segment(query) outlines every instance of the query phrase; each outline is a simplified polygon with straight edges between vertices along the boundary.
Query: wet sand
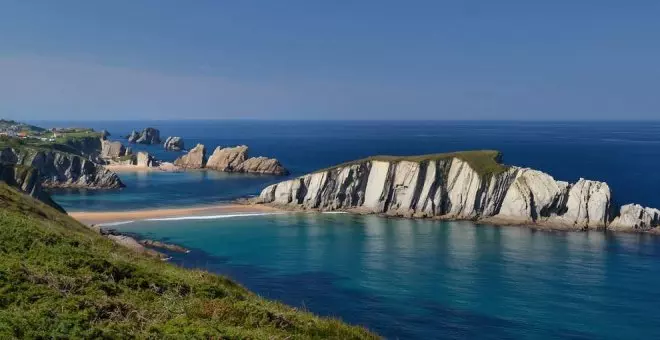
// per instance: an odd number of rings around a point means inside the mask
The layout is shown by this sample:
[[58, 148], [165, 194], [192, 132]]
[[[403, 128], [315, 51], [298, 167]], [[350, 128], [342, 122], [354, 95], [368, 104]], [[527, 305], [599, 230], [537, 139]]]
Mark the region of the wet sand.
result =
[[94, 212], [69, 212], [70, 216], [85, 224], [98, 224], [123, 222], [159, 218], [170, 218], [192, 216], [207, 216], [240, 213], [256, 213], [273, 212], [282, 211], [276, 208], [260, 205], [221, 204], [210, 206], [201, 206], [185, 208], [157, 209], [122, 211]]

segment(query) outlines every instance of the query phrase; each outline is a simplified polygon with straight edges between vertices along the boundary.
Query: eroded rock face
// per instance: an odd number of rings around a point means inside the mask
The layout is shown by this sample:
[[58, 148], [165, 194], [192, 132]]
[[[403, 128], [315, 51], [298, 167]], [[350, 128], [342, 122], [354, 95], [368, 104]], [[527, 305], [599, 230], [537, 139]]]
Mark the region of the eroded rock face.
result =
[[144, 129], [139, 133], [134, 130], [131, 133], [128, 138], [128, 143], [145, 144], [161, 144], [160, 135], [160, 130], [153, 128], [149, 127]]
[[122, 157], [127, 154], [127, 150], [122, 143], [118, 141], [112, 142], [107, 140], [103, 140], [102, 142], [101, 157], [104, 158], [109, 159], [113, 158]]
[[15, 164], [32, 167], [38, 170], [42, 187], [61, 188], [88, 188], [92, 189], [109, 188], [119, 188], [124, 186], [118, 176], [113, 172], [85, 158], [76, 155], [55, 151], [46, 151], [30, 149], [14, 150], [16, 149], [7, 148], [0, 151], [0, 159], [11, 161], [6, 164]]
[[[418, 162], [404, 161], [365, 161], [311, 174], [269, 186], [262, 191], [259, 198], [260, 202], [284, 205], [305, 209], [334, 210], [352, 210], [370, 213], [383, 213], [396, 216], [437, 217], [452, 219], [487, 220], [511, 223], [536, 224], [580, 230], [591, 229], [605, 229], [611, 220], [611, 191], [606, 183], [581, 179], [573, 184], [556, 180], [549, 175], [539, 171], [525, 168], [509, 167], [501, 172], [485, 176], [474, 171], [468, 163], [458, 158]], [[628, 220], [633, 222], [619, 222], [630, 226], [643, 219], [646, 226], [657, 226], [657, 217], [637, 217], [641, 214], [636, 210]], [[647, 209], [645, 216], [658, 216]]]
[[244, 145], [233, 147], [217, 147], [209, 158], [206, 167], [210, 169], [229, 172], [235, 171], [247, 158], [248, 147]]
[[174, 161], [174, 165], [186, 169], [200, 169], [205, 167], [207, 161], [206, 154], [206, 147], [202, 144], [197, 144], [194, 148], [190, 150], [187, 154], [180, 157]]
[[649, 231], [654, 229], [660, 227], [660, 210], [658, 209], [643, 207], [637, 204], [628, 204], [621, 207], [619, 214], [610, 225], [608, 229], [620, 231]]
[[242, 163], [236, 168], [235, 172], [256, 173], [262, 174], [283, 175], [289, 174], [288, 171], [280, 164], [278, 160], [272, 158], [262, 157], [253, 157], [248, 159]]
[[155, 166], [155, 160], [153, 156], [146, 152], [141, 151], [137, 153], [136, 158], [136, 163], [135, 165], [139, 167], [150, 167]]
[[18, 165], [0, 164], [0, 181], [4, 182], [8, 185], [56, 209], [61, 212], [65, 212], [63, 208], [53, 201], [49, 194], [42, 188], [38, 172], [35, 168]]
[[164, 148], [167, 150], [175, 151], [179, 151], [184, 149], [184, 142], [182, 138], [180, 137], [175, 137], [169, 136], [166, 140], [164, 144]]

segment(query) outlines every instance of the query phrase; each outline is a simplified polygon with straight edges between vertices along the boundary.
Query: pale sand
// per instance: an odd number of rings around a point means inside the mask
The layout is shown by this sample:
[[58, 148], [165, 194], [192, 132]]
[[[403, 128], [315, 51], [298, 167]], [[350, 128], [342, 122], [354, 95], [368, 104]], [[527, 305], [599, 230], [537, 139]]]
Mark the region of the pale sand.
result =
[[89, 225], [94, 224], [122, 222], [158, 218], [165, 218], [191, 216], [207, 216], [240, 213], [253, 213], [276, 212], [281, 210], [276, 208], [260, 205], [222, 204], [211, 206], [203, 206], [184, 208], [160, 209], [123, 211], [101, 212], [70, 212], [69, 215], [81, 222]]

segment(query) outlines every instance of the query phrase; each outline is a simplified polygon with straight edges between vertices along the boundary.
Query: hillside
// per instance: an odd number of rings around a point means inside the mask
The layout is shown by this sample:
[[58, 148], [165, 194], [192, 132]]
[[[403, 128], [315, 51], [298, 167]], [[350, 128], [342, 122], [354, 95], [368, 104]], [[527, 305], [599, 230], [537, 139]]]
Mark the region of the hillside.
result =
[[363, 339], [377, 337], [360, 328], [348, 326], [336, 320], [319, 317], [275, 302], [264, 300], [228, 279], [202, 271], [185, 269], [132, 252], [111, 242], [64, 214], [0, 182], [0, 338], [220, 338], [298, 339], [309, 338]]

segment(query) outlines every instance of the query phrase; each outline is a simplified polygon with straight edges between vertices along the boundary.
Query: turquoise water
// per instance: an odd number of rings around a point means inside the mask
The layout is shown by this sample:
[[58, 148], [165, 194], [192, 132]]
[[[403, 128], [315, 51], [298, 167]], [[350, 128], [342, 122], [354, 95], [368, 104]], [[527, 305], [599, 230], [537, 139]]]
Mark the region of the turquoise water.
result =
[[175, 255], [175, 262], [188, 267], [199, 267], [230, 276], [261, 295], [368, 327], [389, 338], [415, 339], [446, 338], [589, 339], [660, 338], [660, 326], [657, 305], [660, 300], [660, 239], [647, 235], [610, 235], [599, 233], [548, 232], [516, 227], [477, 226], [467, 222], [418, 221], [342, 214], [288, 214], [258, 217], [239, 217], [211, 220], [192, 220], [141, 222], [116, 226], [120, 229], [187, 246], [193, 251], [185, 255]]
[[[241, 217], [207, 220], [145, 221], [117, 226], [122, 229], [193, 248], [192, 254], [174, 254], [174, 261], [184, 266], [199, 267], [230, 276], [261, 295], [369, 327], [389, 338], [416, 339], [441, 338], [591, 339], [660, 338], [660, 317], [656, 311], [660, 298], [660, 238], [648, 235], [611, 235], [600, 233], [567, 233], [534, 231], [526, 228], [479, 226], [470, 223], [399, 220], [345, 215], [317, 214], [291, 214], [261, 217]], [[81, 122], [42, 124], [48, 126], [74, 125], [108, 129], [116, 137], [147, 125], [161, 129], [162, 136], [183, 136], [188, 147], [202, 141], [211, 150], [217, 145], [249, 144], [253, 154], [277, 157], [295, 176], [335, 164], [375, 154], [409, 155], [473, 149], [498, 149], [504, 152], [504, 162], [544, 170], [560, 180], [575, 181], [581, 177], [609, 182], [616, 204], [634, 202], [660, 208], [660, 122], [365, 122], [137, 121], [133, 122]], [[94, 211], [178, 207], [226, 201], [258, 193], [264, 186], [286, 178], [209, 172], [120, 174], [126, 189], [103, 191], [58, 191], [53, 197], [69, 211]], [[134, 146], [155, 153], [159, 159], [173, 160], [182, 153], [165, 151], [159, 146]]]

